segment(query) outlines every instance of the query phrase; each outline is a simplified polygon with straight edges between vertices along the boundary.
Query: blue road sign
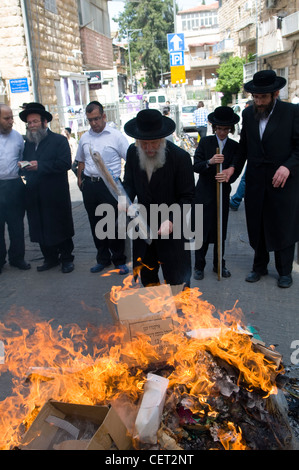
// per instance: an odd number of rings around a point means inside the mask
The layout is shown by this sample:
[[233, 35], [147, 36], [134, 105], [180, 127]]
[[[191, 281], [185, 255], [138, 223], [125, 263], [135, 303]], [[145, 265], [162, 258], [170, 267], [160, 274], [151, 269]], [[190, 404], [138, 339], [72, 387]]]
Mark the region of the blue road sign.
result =
[[171, 67], [176, 66], [184, 66], [184, 52], [180, 51], [176, 51], [178, 52], [170, 52], [170, 65]]
[[18, 79], [13, 79], [9, 80], [10, 85], [11, 93], [17, 93], [28, 92], [29, 90], [28, 79], [26, 78], [22, 78]]
[[174, 33], [170, 34], [167, 34], [168, 51], [169, 53], [172, 52], [184, 51], [185, 49], [184, 33]]

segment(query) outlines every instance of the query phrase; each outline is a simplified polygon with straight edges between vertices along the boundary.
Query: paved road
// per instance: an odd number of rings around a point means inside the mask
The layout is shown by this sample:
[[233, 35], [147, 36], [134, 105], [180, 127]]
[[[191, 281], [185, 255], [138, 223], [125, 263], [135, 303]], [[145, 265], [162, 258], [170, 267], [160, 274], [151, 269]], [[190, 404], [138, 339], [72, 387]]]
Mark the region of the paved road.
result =
[[[89, 269], [95, 262], [95, 251], [81, 194], [77, 187], [74, 175], [71, 171], [69, 175], [75, 228], [75, 271], [63, 275], [58, 267], [47, 272], [37, 273], [36, 267], [42, 260], [38, 245], [30, 242], [26, 228], [26, 260], [31, 263], [33, 269], [23, 272], [6, 264], [0, 276], [0, 326], [10, 317], [18, 318], [26, 327], [26, 319], [33, 316], [36, 322], [53, 320], [52, 324], [53, 328], [73, 323], [77, 324], [82, 328], [89, 326], [105, 326], [113, 324], [102, 296], [114, 285], [122, 285], [123, 277], [113, 272], [110, 277], [103, 277], [99, 274], [90, 274]], [[299, 266], [294, 262], [293, 286], [289, 289], [281, 289], [276, 286], [277, 277], [272, 257], [269, 268], [269, 275], [262, 278], [260, 282], [251, 285], [244, 281], [246, 275], [251, 269], [253, 254], [248, 242], [245, 221], [244, 205], [240, 206], [239, 212], [230, 212], [226, 254], [227, 266], [233, 274], [231, 278], [218, 281], [216, 274], [212, 272], [212, 249], [208, 253], [204, 281], [192, 281], [192, 287], [198, 286], [202, 293], [202, 298], [212, 304], [220, 311], [231, 310], [237, 301], [238, 307], [242, 309], [245, 323], [252, 325], [267, 344], [273, 344], [282, 355], [285, 366], [291, 365], [292, 343], [299, 338], [298, 308], [299, 300]], [[9, 385], [8, 381], [0, 378], [0, 398], [5, 398]]]

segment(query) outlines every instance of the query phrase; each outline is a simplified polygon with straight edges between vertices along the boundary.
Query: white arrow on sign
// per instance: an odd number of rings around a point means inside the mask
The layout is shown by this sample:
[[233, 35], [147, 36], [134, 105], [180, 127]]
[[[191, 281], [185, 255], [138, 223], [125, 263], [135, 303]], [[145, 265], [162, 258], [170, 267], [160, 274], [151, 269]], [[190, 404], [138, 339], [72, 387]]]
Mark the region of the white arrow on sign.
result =
[[173, 50], [175, 51], [179, 51], [180, 49], [180, 42], [182, 42], [182, 38], [180, 37], [176, 34], [171, 40], [170, 42], [173, 43]]

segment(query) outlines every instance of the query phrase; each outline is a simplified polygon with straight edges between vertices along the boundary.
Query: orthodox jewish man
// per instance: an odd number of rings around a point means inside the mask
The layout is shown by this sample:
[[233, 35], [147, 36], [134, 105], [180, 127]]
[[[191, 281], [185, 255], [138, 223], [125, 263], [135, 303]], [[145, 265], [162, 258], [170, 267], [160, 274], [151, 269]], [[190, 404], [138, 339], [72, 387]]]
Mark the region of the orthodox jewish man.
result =
[[254, 251], [254, 257], [252, 270], [245, 280], [249, 282], [258, 282], [263, 275], [268, 274], [269, 253], [274, 251], [275, 265], [278, 275], [278, 287], [287, 288], [292, 285], [292, 272], [295, 244], [299, 239], [299, 126], [299, 106], [279, 100], [279, 92], [286, 84], [285, 78], [277, 76], [273, 70], [262, 70], [253, 75], [253, 79], [244, 85], [244, 89], [252, 94], [254, 104], [243, 111], [243, 122], [240, 140], [240, 162], [242, 167], [247, 159], [245, 199], [246, 220], [250, 244]]
[[36, 268], [39, 272], [46, 271], [61, 264], [62, 273], [70, 273], [74, 268], [72, 251], [74, 247], [72, 239], [74, 232], [68, 178], [68, 171], [71, 167], [71, 151], [66, 137], [55, 133], [48, 129], [48, 123], [52, 120], [52, 116], [42, 104], [33, 102], [26, 105], [24, 110], [19, 115], [21, 120], [27, 123], [26, 142], [23, 157], [24, 161], [29, 161], [30, 165], [21, 170], [26, 180], [26, 201], [30, 238], [32, 242], [38, 242], [44, 258], [44, 263]]
[[159, 271], [161, 267], [163, 277], [165, 282], [172, 285], [184, 284], [189, 287], [191, 274], [191, 261], [190, 250], [186, 250], [184, 235], [182, 231], [180, 238], [174, 235], [177, 225], [183, 223], [183, 204], [192, 205], [194, 196], [194, 177], [190, 155], [165, 138], [175, 131], [175, 124], [173, 120], [161, 114], [158, 110], [146, 109], [139, 112], [135, 118], [127, 122], [124, 127], [125, 132], [137, 141], [128, 148], [123, 185], [132, 202], [137, 195], [138, 203], [145, 207], [147, 216], [147, 222], [151, 230], [150, 212], [152, 207], [157, 207], [163, 204], [170, 208], [172, 204], [177, 204], [181, 210], [180, 221], [170, 211], [164, 218], [161, 214], [157, 228], [153, 228], [151, 244], [138, 237], [133, 241], [133, 267], [142, 267], [140, 273], [141, 281], [144, 286], [155, 285], [159, 284]]

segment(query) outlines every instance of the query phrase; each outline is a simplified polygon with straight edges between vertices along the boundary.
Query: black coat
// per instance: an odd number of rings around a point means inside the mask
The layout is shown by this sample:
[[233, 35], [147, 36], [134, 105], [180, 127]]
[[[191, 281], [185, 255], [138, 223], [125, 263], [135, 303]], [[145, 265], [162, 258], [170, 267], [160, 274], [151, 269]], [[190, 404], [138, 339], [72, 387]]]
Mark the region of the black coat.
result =
[[[246, 218], [250, 245], [256, 250], [262, 227], [264, 231], [267, 251], [276, 251], [290, 246], [299, 240], [299, 106], [278, 100], [264, 132], [262, 141], [259, 132], [259, 122], [255, 120], [252, 106], [243, 111], [243, 122], [240, 141], [240, 148], [241, 156], [240, 161], [241, 167], [247, 161], [245, 199]], [[282, 164], [291, 171], [284, 188], [273, 188], [272, 179], [276, 171]]]
[[[189, 154], [171, 142], [167, 141], [166, 146], [166, 161], [163, 167], [156, 170], [153, 174], [149, 183], [145, 171], [140, 168], [138, 157], [135, 144], [132, 144], [129, 148], [127, 154], [124, 179], [123, 185], [132, 202], [137, 195], [139, 205], [140, 203], [146, 208], [148, 217], [148, 224], [151, 225], [149, 216], [150, 214], [150, 207], [154, 204], [160, 205], [165, 204], [169, 207], [173, 204], [188, 204], [191, 206], [194, 202], [194, 197], [195, 187], [191, 159]], [[180, 239], [173, 239], [171, 235], [168, 240], [159, 238], [153, 241], [156, 246], [157, 254], [159, 262], [173, 267], [173, 276], [171, 282], [173, 284], [179, 284], [185, 281], [191, 275], [191, 260], [190, 251], [185, 250], [184, 245], [186, 241], [181, 230], [182, 235]], [[138, 239], [134, 241], [133, 248], [134, 265], [136, 266], [138, 257], [143, 259], [148, 245], [142, 240]]]
[[27, 141], [25, 144], [23, 159], [29, 161], [34, 160], [38, 161], [38, 171], [28, 171], [24, 170], [22, 173], [26, 178], [26, 204], [29, 226], [30, 238], [32, 242], [36, 242], [48, 246], [54, 246], [73, 236], [74, 232], [68, 177], [68, 171], [71, 167], [71, 152], [67, 139], [63, 136], [52, 132], [48, 129], [48, 135], [39, 144], [37, 150], [35, 150], [35, 144]]
[[[217, 243], [217, 183], [215, 179], [217, 167], [217, 165], [207, 165], [207, 160], [211, 159], [216, 152], [218, 145], [218, 141], [216, 135], [211, 135], [201, 139], [195, 153], [193, 166], [194, 172], [199, 173], [199, 178], [196, 187], [196, 193], [195, 202], [198, 204], [203, 204], [203, 241], [210, 243]], [[240, 173], [234, 172], [229, 183], [222, 183], [222, 223], [223, 231], [222, 235], [224, 240], [226, 239], [229, 208], [229, 197], [231, 189], [231, 185], [237, 178]], [[238, 155], [239, 145], [236, 141], [228, 138], [222, 152], [224, 156], [224, 161], [221, 168], [226, 169], [234, 165]]]

